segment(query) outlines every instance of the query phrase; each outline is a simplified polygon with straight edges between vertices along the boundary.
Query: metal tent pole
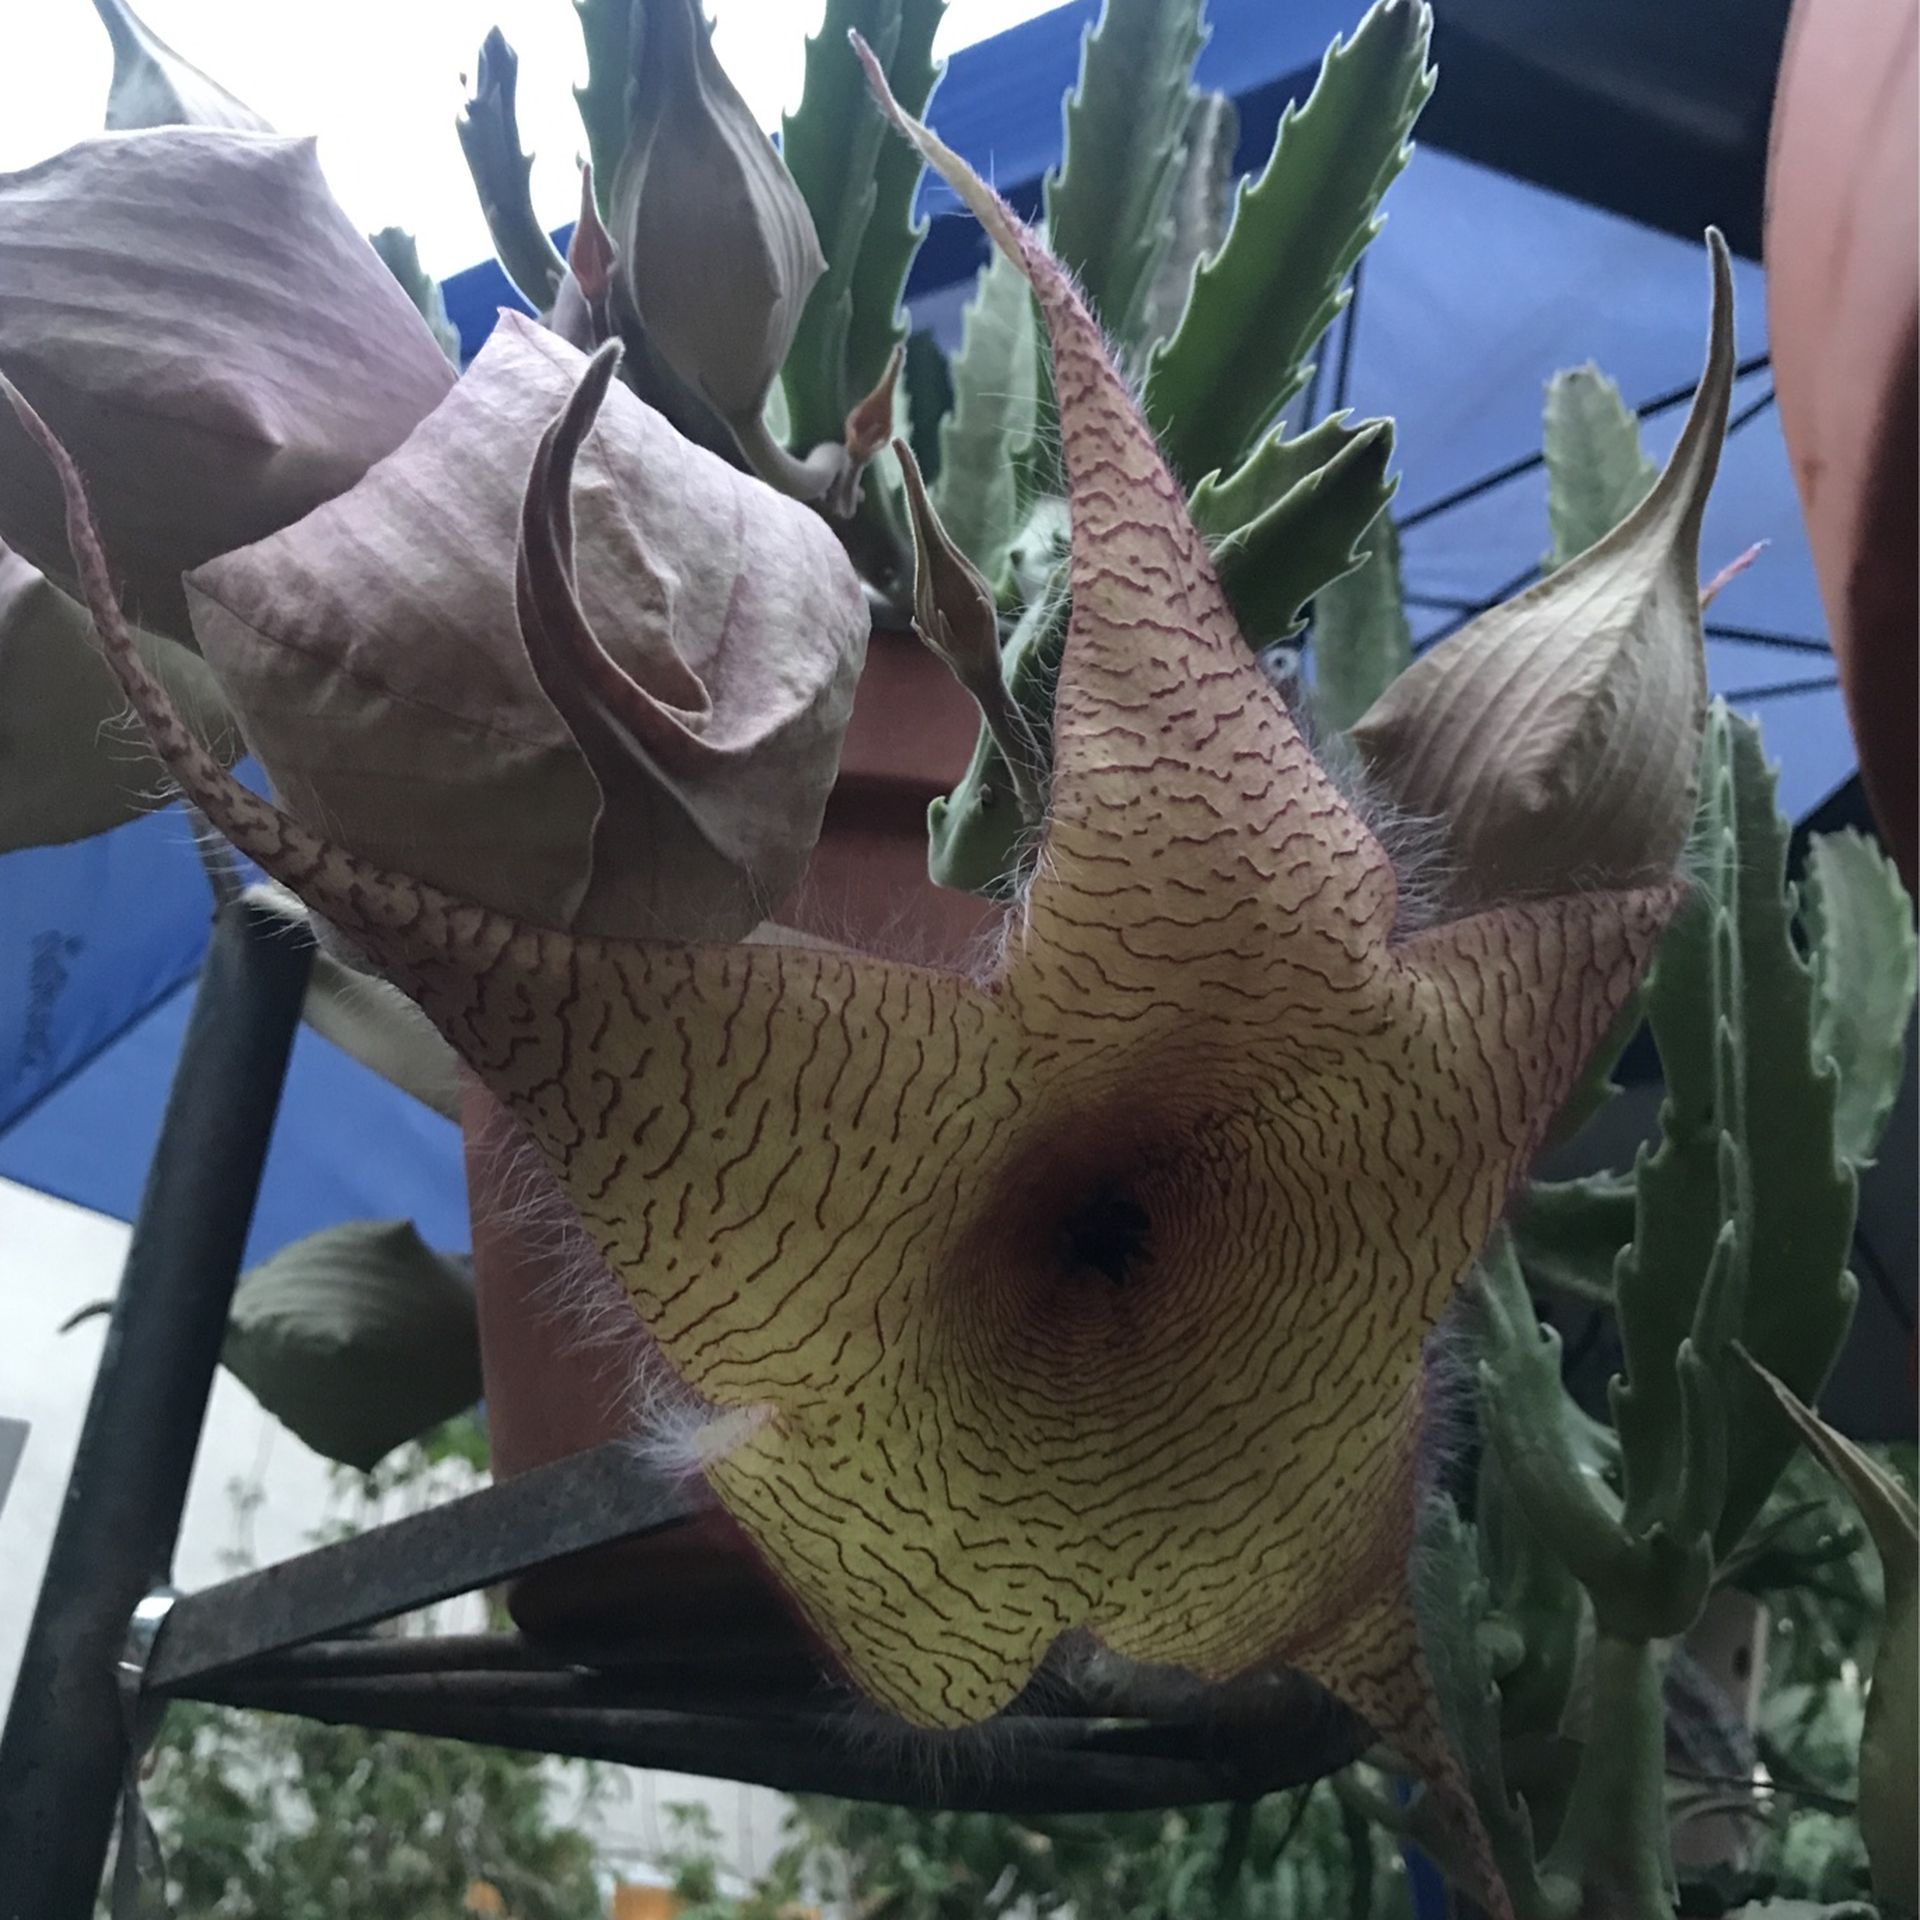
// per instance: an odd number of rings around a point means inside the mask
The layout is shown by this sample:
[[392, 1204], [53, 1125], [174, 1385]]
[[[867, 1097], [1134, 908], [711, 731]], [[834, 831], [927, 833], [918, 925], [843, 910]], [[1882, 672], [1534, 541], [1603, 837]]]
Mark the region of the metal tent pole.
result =
[[311, 963], [312, 945], [272, 914], [235, 900], [217, 915], [0, 1746], [0, 1920], [90, 1920], [126, 1760], [126, 1734], [115, 1674], [136, 1604], [166, 1580]]

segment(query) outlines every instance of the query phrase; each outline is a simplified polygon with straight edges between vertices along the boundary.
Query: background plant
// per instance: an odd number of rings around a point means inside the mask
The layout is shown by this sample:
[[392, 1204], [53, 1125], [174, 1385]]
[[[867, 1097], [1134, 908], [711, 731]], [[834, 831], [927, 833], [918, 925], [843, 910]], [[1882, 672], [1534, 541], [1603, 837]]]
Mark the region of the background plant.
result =
[[[600, 1782], [594, 1769], [476, 1745], [184, 1701], [170, 1707], [146, 1760], [142, 1797], [161, 1841], [170, 1911], [193, 1920], [362, 1920], [369, 1914], [406, 1914], [409, 1920], [460, 1920], [488, 1912], [509, 1920], [601, 1920], [605, 1905], [594, 1845], [573, 1821], [593, 1804]], [[470, 1483], [485, 1461], [485, 1437], [472, 1419], [461, 1419], [394, 1451], [373, 1474], [336, 1470], [337, 1517], [316, 1532], [316, 1542], [346, 1537]], [[238, 1482], [232, 1490], [240, 1544], [230, 1556], [235, 1572], [250, 1568], [246, 1523], [262, 1491]], [[425, 1614], [403, 1624], [403, 1630], [432, 1631], [433, 1618]]]
[[[1912, 910], [1877, 851], [1856, 836], [1814, 841], [1803, 895], [1785, 883], [1786, 832], [1753, 729], [1722, 713], [1711, 722], [1691, 906], [1670, 937], [1641, 1006], [1668, 1083], [1659, 1141], [1629, 1170], [1531, 1189], [1486, 1265], [1478, 1322], [1481, 1446], [1429, 1516], [1429, 1629], [1457, 1740], [1521, 1913], [1665, 1915], [1776, 1888], [1823, 1899], [1861, 1890], [1852, 1790], [1856, 1671], [1870, 1664], [1879, 1594], [1836, 1500], [1790, 1479], [1794, 1432], [1735, 1357], [1744, 1348], [1813, 1401], [1852, 1314], [1846, 1262], [1857, 1168], [1872, 1157], [1900, 1066], [1913, 990]], [[953, 360], [902, 323], [917, 171], [867, 107], [845, 34], [860, 31], [910, 111], [928, 98], [938, 0], [832, 0], [776, 163], [688, 40], [682, 48], [701, 123], [671, 137], [740, 156], [738, 198], [716, 226], [676, 237], [648, 28], [687, 15], [680, 0], [581, 0], [589, 76], [580, 101], [593, 173], [564, 259], [533, 221], [514, 121], [512, 51], [490, 39], [461, 133], [504, 264], [551, 325], [626, 345], [622, 376], [688, 435], [822, 513], [863, 573], [877, 623], [931, 625], [913, 589], [948, 552], [972, 570], [988, 646], [959, 663], [983, 710], [972, 766], [928, 822], [933, 877], [998, 898], [1016, 889], [1044, 805], [1053, 674], [1070, 604], [1047, 372], [1026, 287], [1003, 263], [983, 271]], [[1383, 0], [1334, 51], [1254, 181], [1231, 193], [1232, 108], [1192, 80], [1204, 26], [1199, 0], [1107, 0], [1066, 106], [1067, 149], [1044, 197], [1049, 233], [1132, 370], [1246, 633], [1315, 719], [1330, 759], [1412, 659], [1391, 528], [1390, 424], [1300, 417], [1311, 357], [1338, 311], [1431, 86], [1424, 7]], [[1759, 1730], [1772, 1791], [1728, 1787], [1765, 1831], [1744, 1882], [1678, 1882], [1669, 1837], [1695, 1770], [1676, 1760], [1676, 1643], [1724, 1583], [1767, 1593], [1781, 1616], [1786, 1663]], [[1038, 1901], [1082, 1830], [816, 1811], [806, 1817], [892, 1899], [993, 1898], [1008, 1872]], [[1604, 377], [1584, 369], [1556, 380], [1546, 402], [1550, 572], [1607, 537], [1654, 481], [1632, 418]], [[1627, 1363], [1606, 1424], [1572, 1402], [1533, 1296], [1567, 1291], [1615, 1316]], [[1303, 1802], [1303, 1822], [1368, 1818], [1449, 1858], [1459, 1838], [1363, 1778]], [[339, 1326], [397, 1355], [410, 1350], [399, 1279], [334, 1292]], [[123, 112], [186, 118], [197, 96], [159, 50], [129, 42], [172, 90], [116, 85]], [[1142, 1866], [1137, 1908], [1175, 1913], [1207, 1874], [1182, 1881], [1159, 1849]], [[693, 270], [722, 243], [765, 269], [760, 307], [741, 315], [741, 279]], [[717, 287], [724, 329], [663, 305], [663, 278]], [[430, 318], [438, 295], [390, 236], [381, 254]], [[269, 1403], [293, 1409], [304, 1391], [260, 1360], [248, 1376]], [[912, 503], [884, 443], [895, 432], [917, 457], [927, 497]], [[1217, 1869], [1232, 1823], [1211, 1814], [1181, 1830], [1206, 1839]], [[405, 1431], [446, 1409], [381, 1407]], [[792, 245], [801, 207], [817, 246]]]

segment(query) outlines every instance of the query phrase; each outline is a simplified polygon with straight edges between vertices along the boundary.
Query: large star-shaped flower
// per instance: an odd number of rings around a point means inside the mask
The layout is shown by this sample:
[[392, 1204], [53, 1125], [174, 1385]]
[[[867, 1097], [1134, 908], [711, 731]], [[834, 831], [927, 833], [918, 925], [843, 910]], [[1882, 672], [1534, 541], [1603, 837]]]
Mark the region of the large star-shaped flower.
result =
[[[1082, 303], [1040, 245], [922, 129], [913, 131], [1031, 278], [1050, 336], [1073, 524], [1072, 614], [1058, 690], [1050, 809], [1036, 870], [993, 965], [977, 978], [811, 948], [622, 944], [537, 929], [366, 864], [239, 789], [182, 730], [130, 648], [69, 467], [69, 496], [91, 604], [123, 680], [185, 788], [240, 848], [297, 891], [414, 995], [538, 1145], [667, 1358], [723, 1415], [708, 1480], [858, 1684], [913, 1722], [957, 1725], [1002, 1708], [1064, 1631], [1085, 1627], [1122, 1654], [1218, 1677], [1276, 1660], [1312, 1673], [1442, 1779], [1450, 1776], [1406, 1596], [1424, 1340], [1477, 1255], [1544, 1130], [1631, 990], [1677, 897], [1670, 884], [1533, 899], [1405, 933], [1389, 853], [1322, 769], [1239, 634], [1181, 496]], [[619, 693], [572, 598], [568, 475], [612, 365], [602, 357], [546, 437], [528, 489], [521, 613], [545, 683], [576, 729], [620, 729]]]

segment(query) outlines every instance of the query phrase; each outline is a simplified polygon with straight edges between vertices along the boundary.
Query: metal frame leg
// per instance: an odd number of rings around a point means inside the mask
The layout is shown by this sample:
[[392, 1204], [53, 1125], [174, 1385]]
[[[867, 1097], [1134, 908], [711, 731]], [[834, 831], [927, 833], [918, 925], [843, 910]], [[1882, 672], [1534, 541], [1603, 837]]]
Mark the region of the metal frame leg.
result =
[[136, 1604], [167, 1577], [311, 963], [312, 947], [273, 916], [238, 901], [222, 909], [215, 923], [0, 1747], [0, 1920], [90, 1920], [124, 1768], [126, 1736], [114, 1673]]

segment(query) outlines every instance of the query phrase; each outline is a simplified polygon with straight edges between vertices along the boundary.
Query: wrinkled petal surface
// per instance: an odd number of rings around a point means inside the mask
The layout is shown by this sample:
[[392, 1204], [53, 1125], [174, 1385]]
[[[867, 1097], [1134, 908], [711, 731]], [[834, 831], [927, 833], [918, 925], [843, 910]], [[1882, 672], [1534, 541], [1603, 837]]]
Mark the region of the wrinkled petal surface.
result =
[[[173, 127], [92, 138], [35, 167], [0, 176], [0, 365], [85, 465], [92, 499], [131, 613], [145, 627], [183, 639], [189, 633], [180, 573], [287, 524], [350, 486], [440, 401], [455, 377], [423, 319], [324, 186], [311, 142], [219, 129]], [[0, 419], [0, 536], [58, 582], [73, 584], [60, 500], [47, 468], [9, 415]]]
[[856, 576], [818, 518], [689, 444], [617, 382], [585, 439], [571, 481], [576, 580], [534, 612], [584, 620], [610, 685], [590, 692], [623, 715], [624, 765], [597, 767], [536, 677], [516, 603], [516, 552], [534, 450], [588, 366], [576, 349], [521, 316], [506, 313], [459, 385], [398, 451], [353, 489], [283, 532], [196, 570], [189, 583], [196, 631], [277, 790], [297, 817], [322, 822], [363, 856], [547, 926], [610, 934], [735, 938], [797, 881], [818, 830], [870, 624]]

